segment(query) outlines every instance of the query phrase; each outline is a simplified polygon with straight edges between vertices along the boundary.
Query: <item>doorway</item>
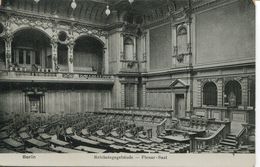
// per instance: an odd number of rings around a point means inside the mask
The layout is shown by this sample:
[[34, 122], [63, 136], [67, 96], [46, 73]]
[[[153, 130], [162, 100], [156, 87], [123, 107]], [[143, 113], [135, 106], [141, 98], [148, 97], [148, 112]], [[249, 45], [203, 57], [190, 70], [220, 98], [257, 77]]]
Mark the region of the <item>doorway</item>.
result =
[[184, 94], [176, 94], [176, 102], [175, 109], [177, 118], [180, 118], [185, 117], [185, 105]]

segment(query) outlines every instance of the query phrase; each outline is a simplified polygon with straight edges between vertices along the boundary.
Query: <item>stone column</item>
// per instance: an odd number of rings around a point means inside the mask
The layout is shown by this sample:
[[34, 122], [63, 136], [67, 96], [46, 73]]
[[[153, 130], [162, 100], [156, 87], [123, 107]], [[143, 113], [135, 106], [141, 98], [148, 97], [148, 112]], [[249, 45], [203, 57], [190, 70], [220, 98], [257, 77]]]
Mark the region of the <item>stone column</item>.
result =
[[217, 82], [217, 106], [221, 106], [219, 107], [223, 106], [223, 80], [221, 79], [220, 78]]
[[176, 63], [177, 49], [177, 25], [172, 25], [172, 42], [173, 40], [172, 47], [172, 66], [175, 67]]
[[10, 35], [6, 37], [5, 40], [5, 51], [6, 57], [5, 59], [6, 69], [8, 69], [10, 64], [13, 62], [11, 62], [12, 48], [12, 43], [13, 37], [14, 36]]
[[149, 30], [147, 30], [146, 39], [146, 67], [147, 71], [150, 71], [150, 34]]
[[124, 108], [125, 106], [125, 84], [123, 83], [121, 83], [121, 107]]
[[103, 62], [104, 66], [104, 74], [108, 74], [109, 72], [109, 62], [108, 57], [109, 59], [108, 45], [108, 37], [106, 37], [106, 40], [105, 45], [103, 58], [104, 60], [103, 59], [104, 64]]
[[146, 58], [146, 35], [148, 34], [145, 34], [147, 33], [143, 34], [141, 39], [141, 43], [142, 47], [141, 45], [142, 51], [142, 57], [143, 65], [142, 66], [143, 70], [147, 71], [145, 70], [148, 70], [146, 68], [147, 64], [146, 66], [147, 63]]
[[67, 57], [68, 60], [68, 68], [70, 73], [73, 73], [74, 69], [73, 68], [73, 55], [74, 43], [70, 43], [67, 45], [68, 49], [68, 56], [67, 54], [68, 58]]
[[146, 107], [146, 83], [143, 83], [142, 96], [142, 103], [143, 101], [142, 106], [142, 107]]
[[188, 19], [187, 23], [186, 21], [187, 25], [187, 51], [189, 58], [188, 64], [191, 65], [192, 64], [191, 57], [192, 53], [191, 46], [191, 19]]
[[137, 60], [137, 55], [136, 46], [137, 40], [135, 36], [133, 42], [134, 40], [134, 44], [133, 48], [134, 46], [133, 51], [133, 60]]
[[197, 97], [198, 99], [197, 98], [198, 106], [202, 106], [202, 87], [201, 89], [202, 81], [200, 80], [196, 81], [198, 82], [198, 95]]
[[[120, 51], [120, 55], [119, 60], [123, 60], [125, 56], [124, 49], [124, 35], [121, 33], [119, 37], [119, 41]], [[122, 64], [121, 67], [122, 69]]]
[[241, 82], [242, 96], [242, 105], [244, 106], [248, 106], [248, 78], [246, 77], [244, 77]]
[[134, 84], [134, 107], [137, 107], [138, 91], [137, 92], [138, 87], [137, 89], [137, 84]]
[[54, 41], [51, 42], [52, 50], [52, 71], [55, 72], [56, 70], [57, 65], [58, 67], [58, 62], [57, 59], [58, 61], [57, 55], [57, 51], [58, 45], [57, 41], [52, 40]]
[[185, 105], [185, 109], [184, 114], [185, 112], [185, 116], [186, 118], [187, 105], [187, 91], [185, 91], [184, 96]]
[[175, 117], [177, 117], [175, 108], [176, 104], [175, 105], [176, 96], [174, 92], [174, 91], [173, 89], [171, 94], [172, 98], [172, 107], [173, 113], [172, 114], [172, 118]]

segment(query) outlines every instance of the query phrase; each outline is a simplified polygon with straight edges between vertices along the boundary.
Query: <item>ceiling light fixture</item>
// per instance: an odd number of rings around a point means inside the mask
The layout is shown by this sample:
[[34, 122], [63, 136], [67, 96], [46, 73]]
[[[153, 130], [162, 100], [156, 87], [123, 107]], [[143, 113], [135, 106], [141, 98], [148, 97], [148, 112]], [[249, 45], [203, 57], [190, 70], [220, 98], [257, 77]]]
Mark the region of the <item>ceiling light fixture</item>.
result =
[[73, 0], [71, 4], [71, 7], [74, 11], [77, 6], [76, 2], [74, 1], [76, 0]]
[[36, 3], [37, 3], [41, 0], [34, 0], [35, 2]]
[[107, 16], [110, 15], [111, 12], [108, 5], [107, 4], [105, 13]]
[[135, 0], [129, 0], [129, 2], [131, 5], [134, 1]]

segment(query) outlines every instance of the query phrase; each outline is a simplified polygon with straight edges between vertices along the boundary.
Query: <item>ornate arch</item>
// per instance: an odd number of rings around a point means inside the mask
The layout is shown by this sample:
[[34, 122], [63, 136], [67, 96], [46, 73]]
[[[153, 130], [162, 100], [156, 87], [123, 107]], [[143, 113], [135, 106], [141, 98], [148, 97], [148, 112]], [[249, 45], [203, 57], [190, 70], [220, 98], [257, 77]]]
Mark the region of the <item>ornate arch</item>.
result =
[[217, 105], [218, 101], [217, 99], [218, 93], [218, 88], [216, 83], [212, 81], [208, 81], [203, 84], [202, 90], [202, 94], [203, 104], [208, 105]]
[[79, 39], [85, 37], [90, 37], [95, 39], [100, 42], [101, 45], [102, 43], [103, 48], [105, 46], [105, 42], [99, 37], [98, 36], [86, 33], [82, 33], [84, 34], [81, 34], [75, 38], [74, 39], [74, 43]]
[[213, 82], [217, 87], [217, 81], [219, 80], [215, 79], [203, 79], [205, 80], [201, 80], [201, 88], [203, 88], [206, 83]]
[[12, 32], [13, 37], [15, 34], [19, 32], [27, 29], [30, 30], [30, 29], [34, 30], [39, 31], [45, 35], [47, 37], [48, 37], [49, 40], [53, 39], [52, 38], [50, 34], [49, 34], [45, 31], [40, 28], [36, 27], [28, 26], [23, 26], [25, 27], [20, 27], [16, 29], [13, 31]]

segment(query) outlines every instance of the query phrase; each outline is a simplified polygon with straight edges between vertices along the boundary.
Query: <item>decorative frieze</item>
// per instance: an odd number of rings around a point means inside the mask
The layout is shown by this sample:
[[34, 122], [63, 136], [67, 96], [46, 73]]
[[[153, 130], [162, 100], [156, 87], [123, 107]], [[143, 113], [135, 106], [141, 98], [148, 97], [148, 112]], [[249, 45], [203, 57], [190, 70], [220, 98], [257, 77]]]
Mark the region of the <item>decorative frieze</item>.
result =
[[83, 34], [82, 33], [90, 35], [95, 35], [99, 37], [102, 36], [106, 36], [108, 33], [100, 29], [99, 29], [89, 26], [76, 25], [73, 27], [73, 31], [79, 34]]
[[19, 26], [23, 25], [27, 25], [28, 27], [28, 25], [32, 27], [40, 27], [44, 29], [51, 28], [52, 28], [53, 25], [51, 21], [47, 19], [41, 18], [42, 19], [26, 16], [28, 17], [26, 17], [19, 15], [15, 15], [13, 16], [7, 21], [10, 22], [13, 24], [15, 24]]

